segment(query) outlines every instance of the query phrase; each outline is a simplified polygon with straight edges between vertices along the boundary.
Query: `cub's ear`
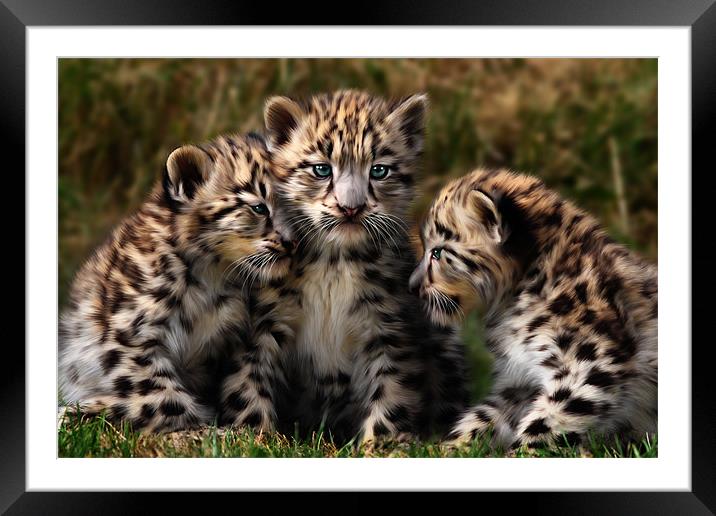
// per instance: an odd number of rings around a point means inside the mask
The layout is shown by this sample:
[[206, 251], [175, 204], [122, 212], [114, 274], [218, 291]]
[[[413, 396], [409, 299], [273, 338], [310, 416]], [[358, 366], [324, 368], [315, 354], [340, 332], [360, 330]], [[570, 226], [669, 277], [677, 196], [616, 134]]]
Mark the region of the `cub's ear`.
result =
[[468, 194], [468, 207], [470, 211], [475, 217], [478, 222], [486, 227], [490, 235], [495, 242], [501, 244], [505, 242], [509, 235], [508, 228], [503, 217], [498, 208], [500, 200], [497, 193], [493, 192], [488, 192], [480, 188], [475, 188]]
[[278, 147], [284, 144], [289, 140], [291, 133], [297, 126], [304, 113], [299, 104], [290, 98], [283, 96], [275, 96], [268, 99], [265, 104], [264, 115], [265, 122], [271, 147]]
[[410, 139], [418, 139], [416, 143], [422, 144], [422, 135], [425, 127], [428, 105], [428, 98], [427, 94], [422, 93], [413, 95], [399, 103], [388, 116], [386, 119], [387, 122], [396, 126], [401, 133], [410, 141]]
[[208, 179], [211, 163], [208, 155], [198, 147], [191, 145], [187, 145], [174, 150], [169, 156], [167, 160], [163, 182], [164, 191], [172, 206], [183, 205], [189, 202], [194, 196], [198, 187]]

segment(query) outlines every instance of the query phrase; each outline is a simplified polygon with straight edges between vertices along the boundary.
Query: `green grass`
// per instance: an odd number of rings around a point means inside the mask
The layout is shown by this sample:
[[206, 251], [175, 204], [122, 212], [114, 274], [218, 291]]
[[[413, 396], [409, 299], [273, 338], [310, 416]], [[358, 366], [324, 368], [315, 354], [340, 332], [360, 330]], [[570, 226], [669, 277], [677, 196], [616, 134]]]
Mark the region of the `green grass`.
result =
[[118, 427], [110, 423], [102, 416], [90, 418], [67, 415], [58, 432], [59, 457], [202, 457], [207, 458], [230, 457], [266, 458], [270, 457], [289, 458], [348, 458], [365, 457], [424, 458], [546, 457], [559, 458], [593, 457], [598, 458], [657, 458], [657, 437], [645, 436], [642, 442], [625, 444], [590, 436], [588, 445], [576, 446], [565, 443], [554, 449], [522, 449], [506, 454], [500, 450], [493, 450], [488, 446], [489, 437], [474, 441], [470, 445], [455, 449], [446, 447], [434, 442], [414, 443], [380, 442], [370, 447], [358, 447], [350, 443], [337, 447], [325, 433], [317, 432], [309, 439], [304, 440], [277, 434], [256, 434], [249, 429], [238, 430], [210, 427], [198, 430], [152, 435], [133, 432], [127, 423]]

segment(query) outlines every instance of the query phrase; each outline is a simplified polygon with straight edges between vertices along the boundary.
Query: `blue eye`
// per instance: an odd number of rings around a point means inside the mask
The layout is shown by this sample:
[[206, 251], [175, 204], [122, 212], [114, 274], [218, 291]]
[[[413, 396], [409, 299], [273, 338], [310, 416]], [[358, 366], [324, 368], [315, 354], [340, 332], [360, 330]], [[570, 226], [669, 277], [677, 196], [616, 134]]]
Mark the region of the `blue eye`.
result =
[[436, 260], [438, 260], [441, 258], [442, 248], [433, 248], [431, 252], [431, 257]]
[[390, 170], [389, 166], [381, 165], [373, 165], [370, 170], [370, 177], [374, 179], [384, 179], [388, 174]]
[[318, 164], [313, 166], [313, 171], [316, 176], [320, 178], [326, 178], [332, 175], [332, 167], [327, 164]]
[[265, 204], [261, 203], [261, 204], [252, 205], [251, 208], [254, 212], [261, 215], [265, 215], [268, 214], [269, 210]]

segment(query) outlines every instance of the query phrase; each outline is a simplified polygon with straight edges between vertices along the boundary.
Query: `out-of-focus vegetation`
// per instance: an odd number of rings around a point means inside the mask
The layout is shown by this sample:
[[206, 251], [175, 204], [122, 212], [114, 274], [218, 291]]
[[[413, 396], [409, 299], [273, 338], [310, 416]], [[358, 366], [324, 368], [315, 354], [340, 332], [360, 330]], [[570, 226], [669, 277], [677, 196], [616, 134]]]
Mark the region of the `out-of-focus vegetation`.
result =
[[[183, 143], [206, 140], [224, 132], [261, 130], [264, 99], [275, 94], [298, 96], [340, 88], [363, 88], [380, 95], [399, 96], [421, 91], [429, 93], [431, 104], [420, 196], [415, 205], [416, 220], [425, 211], [434, 193], [444, 182], [479, 166], [502, 166], [539, 175], [545, 182], [599, 217], [614, 237], [656, 261], [657, 191], [657, 60], [651, 59], [133, 59], [60, 59], [59, 67], [59, 301], [62, 306], [72, 275], [91, 251], [125, 215], [138, 206], [160, 173], [170, 151]], [[474, 318], [468, 321], [467, 341], [478, 371], [490, 369], [487, 355], [478, 343], [479, 325]], [[475, 396], [485, 391], [488, 381], [476, 386]]]

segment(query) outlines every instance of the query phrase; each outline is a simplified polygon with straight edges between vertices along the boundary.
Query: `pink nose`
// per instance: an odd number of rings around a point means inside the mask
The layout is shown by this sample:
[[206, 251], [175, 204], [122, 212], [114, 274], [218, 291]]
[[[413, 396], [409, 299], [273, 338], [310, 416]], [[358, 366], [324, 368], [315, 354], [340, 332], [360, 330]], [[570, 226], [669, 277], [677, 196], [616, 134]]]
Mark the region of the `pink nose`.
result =
[[353, 207], [348, 208], [350, 207], [339, 206], [340, 209], [343, 214], [348, 217], [351, 218], [355, 217], [358, 213], [362, 210], [363, 206]]

